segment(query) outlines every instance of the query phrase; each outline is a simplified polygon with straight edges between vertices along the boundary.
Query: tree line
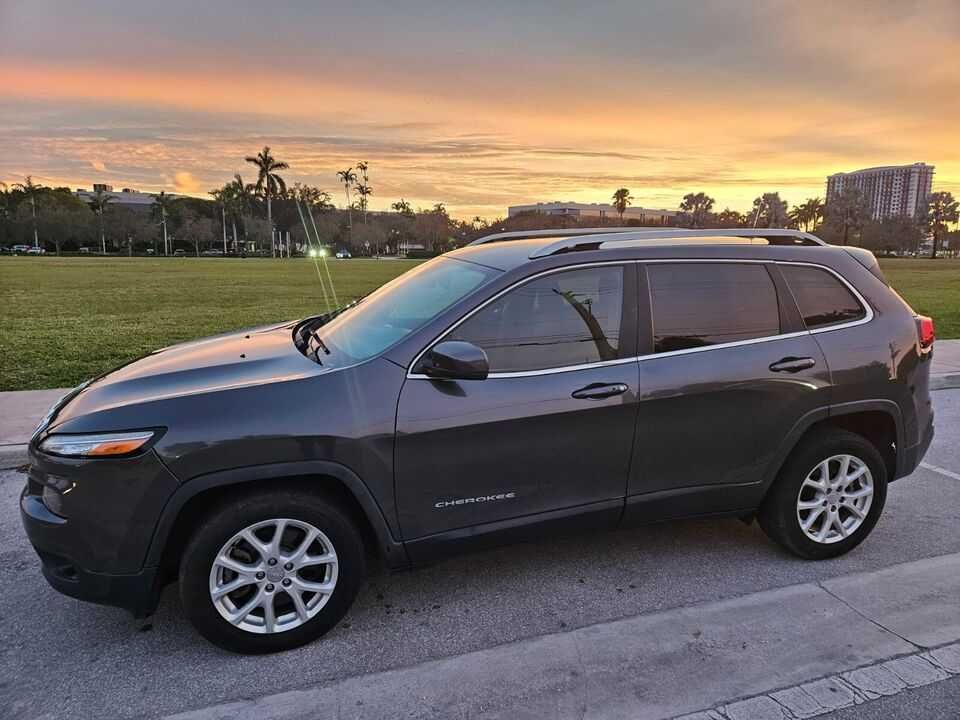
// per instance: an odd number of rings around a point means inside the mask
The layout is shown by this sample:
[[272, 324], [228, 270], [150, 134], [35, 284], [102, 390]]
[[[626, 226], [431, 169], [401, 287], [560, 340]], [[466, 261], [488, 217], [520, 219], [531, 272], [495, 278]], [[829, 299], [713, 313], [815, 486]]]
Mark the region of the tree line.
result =
[[373, 193], [369, 162], [361, 161], [335, 175], [343, 185], [347, 204], [337, 209], [329, 192], [305, 183], [287, 183], [283, 175], [290, 165], [276, 158], [267, 146], [245, 159], [256, 173], [253, 182], [247, 182], [239, 173], [222, 186], [209, 191], [210, 199], [156, 193], [150, 205], [140, 208], [118, 202], [123, 194], [96, 190], [87, 203], [66, 187], [46, 187], [28, 177], [11, 187], [0, 182], [0, 246], [20, 244], [41, 247], [57, 253], [85, 248], [102, 253], [172, 254], [179, 249], [195, 254], [211, 248], [234, 254], [282, 255], [305, 250], [310, 244], [305, 222], [327, 248], [350, 249], [353, 254], [371, 255], [383, 253], [434, 254], [466, 241], [478, 225], [451, 219], [443, 203], [416, 209], [403, 198], [393, 203], [389, 212], [370, 212], [369, 199]]
[[[862, 246], [880, 253], [918, 253], [925, 240], [931, 240], [931, 257], [935, 258], [946, 241], [954, 251], [960, 250], [960, 231], [949, 231], [949, 224], [960, 222], [960, 204], [950, 192], [931, 192], [926, 204], [914, 217], [894, 216], [877, 220], [873, 218], [868, 200], [856, 187], [848, 186], [826, 202], [817, 196], [792, 207], [777, 192], [765, 193], [755, 199], [750, 211], [742, 212], [726, 208], [718, 212], [714, 211], [715, 199], [703, 192], [685, 194], [679, 206], [676, 225], [688, 228], [791, 228], [814, 233], [830, 244]], [[612, 204], [623, 223], [624, 214], [633, 199], [628, 188], [620, 188], [612, 195]]]
[[[345, 205], [337, 209], [329, 192], [305, 183], [288, 184], [282, 175], [291, 166], [273, 156], [269, 146], [244, 159], [255, 170], [255, 181], [247, 183], [239, 173], [222, 186], [209, 191], [211, 199], [155, 194], [151, 205], [142, 209], [116, 203], [116, 194], [97, 190], [86, 203], [67, 187], [51, 188], [35, 183], [30, 176], [10, 187], [0, 182], [0, 245], [29, 244], [60, 252], [88, 248], [104, 253], [141, 253], [172, 254], [178, 249], [200, 254], [201, 249], [219, 248], [223, 253], [282, 255], [308, 248], [311, 239], [304, 227], [308, 220], [323, 244], [366, 256], [384, 253], [433, 254], [459, 246], [489, 232], [596, 224], [595, 220], [530, 213], [488, 222], [479, 216], [465, 222], [450, 217], [443, 203], [416, 209], [402, 198], [392, 203], [390, 211], [370, 212], [369, 199], [374, 192], [366, 160], [336, 172], [337, 183], [343, 186]], [[728, 208], [716, 212], [714, 199], [704, 192], [686, 193], [679, 205], [675, 224], [688, 228], [726, 228], [749, 227], [792, 228], [813, 232], [832, 244], [854, 244], [882, 253], [918, 253], [926, 238], [932, 240], [931, 257], [947, 242], [953, 250], [960, 249], [960, 231], [949, 232], [949, 225], [960, 220], [960, 205], [950, 192], [932, 193], [926, 206], [915, 216], [873, 220], [867, 200], [855, 187], [848, 187], [827, 202], [816, 196], [792, 207], [775, 192], [761, 194], [746, 213]], [[610, 199], [621, 225], [642, 225], [638, 220], [623, 218], [634, 198], [628, 188], [618, 188]]]

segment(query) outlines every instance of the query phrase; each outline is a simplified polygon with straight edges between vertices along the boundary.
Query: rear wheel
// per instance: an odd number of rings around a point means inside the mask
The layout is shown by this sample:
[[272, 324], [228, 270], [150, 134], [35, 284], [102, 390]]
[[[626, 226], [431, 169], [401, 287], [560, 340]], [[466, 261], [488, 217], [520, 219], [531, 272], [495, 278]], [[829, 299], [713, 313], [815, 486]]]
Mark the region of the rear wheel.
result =
[[206, 518], [186, 548], [180, 567], [180, 595], [185, 612], [198, 631], [207, 639], [225, 649], [245, 653], [266, 653], [294, 648], [316, 639], [334, 626], [350, 608], [365, 573], [362, 539], [350, 519], [340, 508], [319, 497], [305, 493], [282, 491], [251, 495], [219, 508]]
[[805, 439], [793, 453], [765, 498], [758, 515], [759, 523], [768, 536], [795, 554], [808, 559], [824, 559], [838, 556], [852, 550], [869, 535], [879, 518], [885, 502], [887, 482], [886, 466], [877, 448], [862, 436], [843, 430], [823, 430]]

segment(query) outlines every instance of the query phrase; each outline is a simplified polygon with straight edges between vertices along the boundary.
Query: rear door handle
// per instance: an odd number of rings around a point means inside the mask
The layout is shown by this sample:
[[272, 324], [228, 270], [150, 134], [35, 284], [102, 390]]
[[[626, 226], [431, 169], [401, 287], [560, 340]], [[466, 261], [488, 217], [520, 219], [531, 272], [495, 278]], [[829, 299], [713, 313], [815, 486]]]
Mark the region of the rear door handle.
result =
[[608, 383], [593, 383], [571, 393], [574, 399], [601, 399], [623, 394], [629, 389], [627, 385], [622, 383], [606, 384]]
[[778, 361], [771, 364], [768, 368], [774, 372], [788, 372], [793, 373], [814, 367], [817, 363], [813, 358], [807, 357], [797, 358], [799, 357], [785, 357]]

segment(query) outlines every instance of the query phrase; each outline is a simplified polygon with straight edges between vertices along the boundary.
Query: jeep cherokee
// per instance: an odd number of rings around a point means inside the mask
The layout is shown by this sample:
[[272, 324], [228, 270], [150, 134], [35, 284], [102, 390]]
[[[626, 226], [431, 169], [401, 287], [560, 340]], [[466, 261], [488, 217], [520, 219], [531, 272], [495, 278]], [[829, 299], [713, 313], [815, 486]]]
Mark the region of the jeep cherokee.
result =
[[456, 550], [569, 529], [589, 530], [695, 516], [755, 517], [770, 538], [801, 558], [822, 559], [846, 553], [865, 539], [880, 518], [889, 483], [914, 471], [934, 435], [928, 382], [934, 335], [932, 320], [917, 316], [888, 285], [870, 252], [826, 245], [812, 235], [790, 230], [609, 229], [495, 234], [418, 266], [358, 302], [326, 315], [177, 345], [146, 356], [78, 387], [51, 409], [30, 441], [30, 474], [20, 502], [23, 522], [50, 584], [69, 596], [129, 608], [138, 618], [152, 614], [163, 585], [178, 580], [182, 607], [202, 636], [227, 649], [252, 653], [278, 651], [310, 642], [334, 626], [354, 601], [370, 555], [394, 569], [434, 561]]

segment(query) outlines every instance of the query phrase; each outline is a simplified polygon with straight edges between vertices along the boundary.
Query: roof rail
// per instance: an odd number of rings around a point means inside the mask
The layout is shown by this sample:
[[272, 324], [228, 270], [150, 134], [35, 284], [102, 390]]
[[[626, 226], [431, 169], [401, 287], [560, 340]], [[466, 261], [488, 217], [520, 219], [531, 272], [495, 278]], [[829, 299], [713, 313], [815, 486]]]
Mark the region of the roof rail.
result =
[[506, 240], [529, 239], [544, 237], [581, 236], [599, 234], [609, 234], [621, 232], [636, 232], [639, 228], [633, 227], [614, 226], [616, 227], [597, 228], [553, 229], [529, 230], [502, 232], [484, 236], [472, 241], [469, 245], [477, 245]]
[[698, 238], [719, 240], [734, 238], [739, 238], [748, 242], [753, 239], [765, 239], [771, 245], [793, 245], [822, 246], [827, 244], [812, 234], [797, 230], [760, 228], [754, 229], [700, 229], [692, 230], [671, 228], [634, 230], [626, 232], [609, 233], [609, 237], [571, 237], [559, 240], [539, 248], [529, 255], [531, 259], [543, 257], [565, 252], [599, 249], [609, 243], [620, 246], [654, 244], [660, 240], [690, 240], [695, 242]]

